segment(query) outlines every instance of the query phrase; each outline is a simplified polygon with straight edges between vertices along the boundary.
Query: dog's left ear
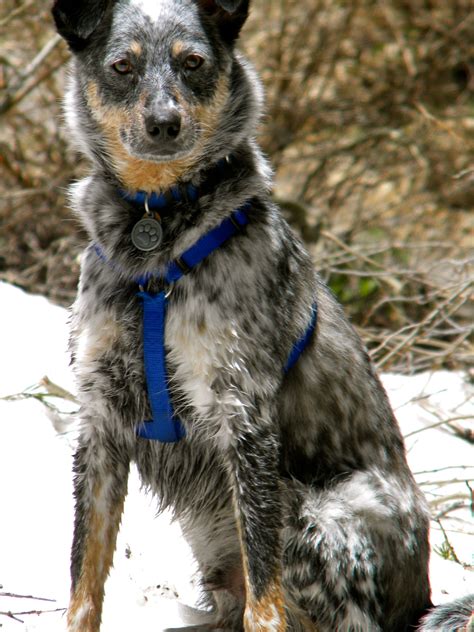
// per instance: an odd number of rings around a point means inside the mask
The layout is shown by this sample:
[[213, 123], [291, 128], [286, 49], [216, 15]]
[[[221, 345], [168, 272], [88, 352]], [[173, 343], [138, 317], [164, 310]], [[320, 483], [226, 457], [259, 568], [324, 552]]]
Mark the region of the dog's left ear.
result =
[[55, 0], [52, 10], [53, 17], [59, 34], [65, 39], [73, 51], [78, 51], [82, 49], [86, 46], [88, 40], [100, 24], [109, 6], [113, 5], [113, 0]]
[[197, 0], [197, 3], [204, 13], [214, 20], [223, 39], [228, 43], [232, 44], [237, 39], [241, 29], [248, 16], [250, 0]]

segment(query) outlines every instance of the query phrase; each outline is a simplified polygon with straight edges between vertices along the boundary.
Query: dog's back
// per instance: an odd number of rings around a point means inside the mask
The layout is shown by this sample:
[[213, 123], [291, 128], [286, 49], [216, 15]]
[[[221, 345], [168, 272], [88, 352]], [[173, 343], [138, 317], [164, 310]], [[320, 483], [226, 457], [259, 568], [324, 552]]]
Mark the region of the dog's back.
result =
[[[157, 494], [162, 507], [172, 507], [199, 562], [204, 590], [214, 610], [214, 624], [226, 630], [399, 632], [414, 624], [430, 604], [428, 574], [428, 513], [406, 463], [402, 438], [384, 392], [361, 343], [329, 291], [315, 275], [310, 258], [270, 199], [269, 169], [254, 140], [262, 94], [255, 73], [233, 49], [249, 5], [236, 0], [77, 2], [57, 0], [53, 14], [75, 57], [67, 105], [68, 120], [78, 143], [93, 162], [93, 174], [73, 188], [73, 203], [93, 241], [84, 256], [78, 297], [73, 310], [72, 350], [82, 405], [82, 429], [75, 461], [76, 518], [72, 558], [72, 593], [68, 629], [92, 632], [99, 630], [104, 584], [111, 563], [125, 494], [130, 460], [137, 463], [143, 482]], [[152, 409], [180, 440], [170, 446], [146, 434]], [[162, 374], [143, 369], [149, 346]], [[144, 325], [148, 300], [161, 327]], [[165, 401], [170, 419], [159, 408]], [[288, 364], [297, 348], [297, 361]]]

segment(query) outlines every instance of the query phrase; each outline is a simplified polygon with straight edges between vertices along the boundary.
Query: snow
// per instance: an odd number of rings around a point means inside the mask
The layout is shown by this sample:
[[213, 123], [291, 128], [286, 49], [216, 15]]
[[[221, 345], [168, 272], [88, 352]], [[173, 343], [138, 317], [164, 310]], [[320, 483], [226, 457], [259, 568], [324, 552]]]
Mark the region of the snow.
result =
[[[0, 400], [0, 623], [2, 631], [57, 632], [64, 630], [69, 588], [69, 556], [73, 519], [71, 456], [73, 443], [70, 433], [57, 433], [62, 424], [37, 399]], [[131, 629], [147, 632], [178, 628], [205, 620], [205, 614], [194, 609], [198, 598], [195, 563], [176, 523], [171, 523], [169, 515], [155, 516], [153, 499], [141, 492], [136, 471], [132, 470], [128, 494], [112, 571], [107, 583], [102, 632]], [[22, 392], [39, 382], [44, 375], [70, 391], [74, 390], [67, 352], [67, 312], [41, 297], [28, 295], [19, 289], [0, 282], [0, 347], [2, 359], [0, 366], [0, 397]], [[474, 389], [461, 374], [450, 371], [412, 376], [384, 375], [383, 379], [403, 431], [407, 435], [447, 417], [463, 418], [457, 422], [465, 426], [469, 423], [465, 418], [474, 415]], [[446, 506], [440, 498], [449, 495], [448, 505], [468, 495], [467, 478], [473, 478], [474, 469], [465, 467], [473, 464], [472, 447], [439, 426], [410, 435], [406, 440], [410, 465], [414, 472], [445, 468], [437, 473], [417, 474], [429, 501], [438, 503], [438, 512]], [[440, 603], [473, 591], [473, 575], [459, 564], [432, 553], [431, 572], [434, 603]], [[454, 512], [441, 521], [459, 559], [473, 565], [472, 536], [474, 525], [469, 510], [465, 508]], [[443, 545], [444, 537], [438, 525], [432, 524], [432, 547]], [[10, 597], [5, 593], [47, 598], [55, 601]], [[459, 479], [459, 483], [444, 485], [445, 479]], [[41, 611], [41, 615], [15, 613]], [[6, 616], [7, 612], [14, 612], [16, 619]], [[61, 403], [62, 409], [67, 410], [69, 405]]]

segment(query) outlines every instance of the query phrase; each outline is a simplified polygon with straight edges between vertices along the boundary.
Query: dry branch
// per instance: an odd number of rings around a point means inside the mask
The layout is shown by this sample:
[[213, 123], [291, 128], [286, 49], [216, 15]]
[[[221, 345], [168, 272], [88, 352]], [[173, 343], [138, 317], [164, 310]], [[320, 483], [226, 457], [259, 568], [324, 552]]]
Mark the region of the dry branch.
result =
[[[331, 0], [257, 0], [243, 40], [265, 83], [268, 104], [261, 139], [277, 170], [275, 198], [283, 201], [283, 211], [310, 246], [315, 262], [367, 342], [373, 360], [382, 369], [410, 372], [443, 367], [468, 367], [473, 352], [474, 324], [472, 244], [472, 208], [474, 204], [474, 172], [471, 165], [474, 136], [472, 109], [474, 19], [470, 0], [434, 1], [427, 5], [360, 0], [350, 3], [335, 3]], [[0, 278], [43, 294], [66, 306], [75, 294], [82, 236], [67, 210], [64, 193], [68, 183], [81, 175], [82, 165], [67, 149], [59, 103], [64, 85], [64, 64], [69, 54], [54, 32], [48, 0], [38, 2], [5, 0], [0, 25], [2, 40], [0, 55], [0, 170]]]

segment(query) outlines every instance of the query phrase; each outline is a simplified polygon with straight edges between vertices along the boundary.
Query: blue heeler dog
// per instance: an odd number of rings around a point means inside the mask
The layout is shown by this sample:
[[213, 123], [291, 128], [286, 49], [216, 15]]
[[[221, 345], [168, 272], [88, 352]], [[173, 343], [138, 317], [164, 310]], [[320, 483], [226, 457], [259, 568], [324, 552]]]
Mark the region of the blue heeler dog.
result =
[[[249, 0], [57, 0], [52, 8], [56, 26], [74, 54], [65, 109], [72, 137], [92, 164], [91, 175], [71, 187], [71, 201], [92, 240], [83, 257], [78, 296], [73, 308], [71, 347], [82, 407], [80, 433], [74, 464], [76, 512], [71, 568], [72, 585], [68, 631], [97, 632], [100, 627], [104, 585], [111, 565], [125, 496], [130, 462], [137, 464], [143, 483], [158, 497], [161, 508], [172, 508], [198, 562], [213, 622], [200, 630], [396, 632], [413, 629], [431, 606], [428, 573], [428, 511], [407, 465], [402, 438], [385, 393], [362, 344], [329, 291], [314, 272], [311, 259], [270, 198], [271, 172], [254, 139], [263, 97], [257, 76], [234, 46], [248, 13]], [[455, 630], [467, 625], [469, 604], [463, 600], [457, 609], [433, 610], [421, 630]]]

